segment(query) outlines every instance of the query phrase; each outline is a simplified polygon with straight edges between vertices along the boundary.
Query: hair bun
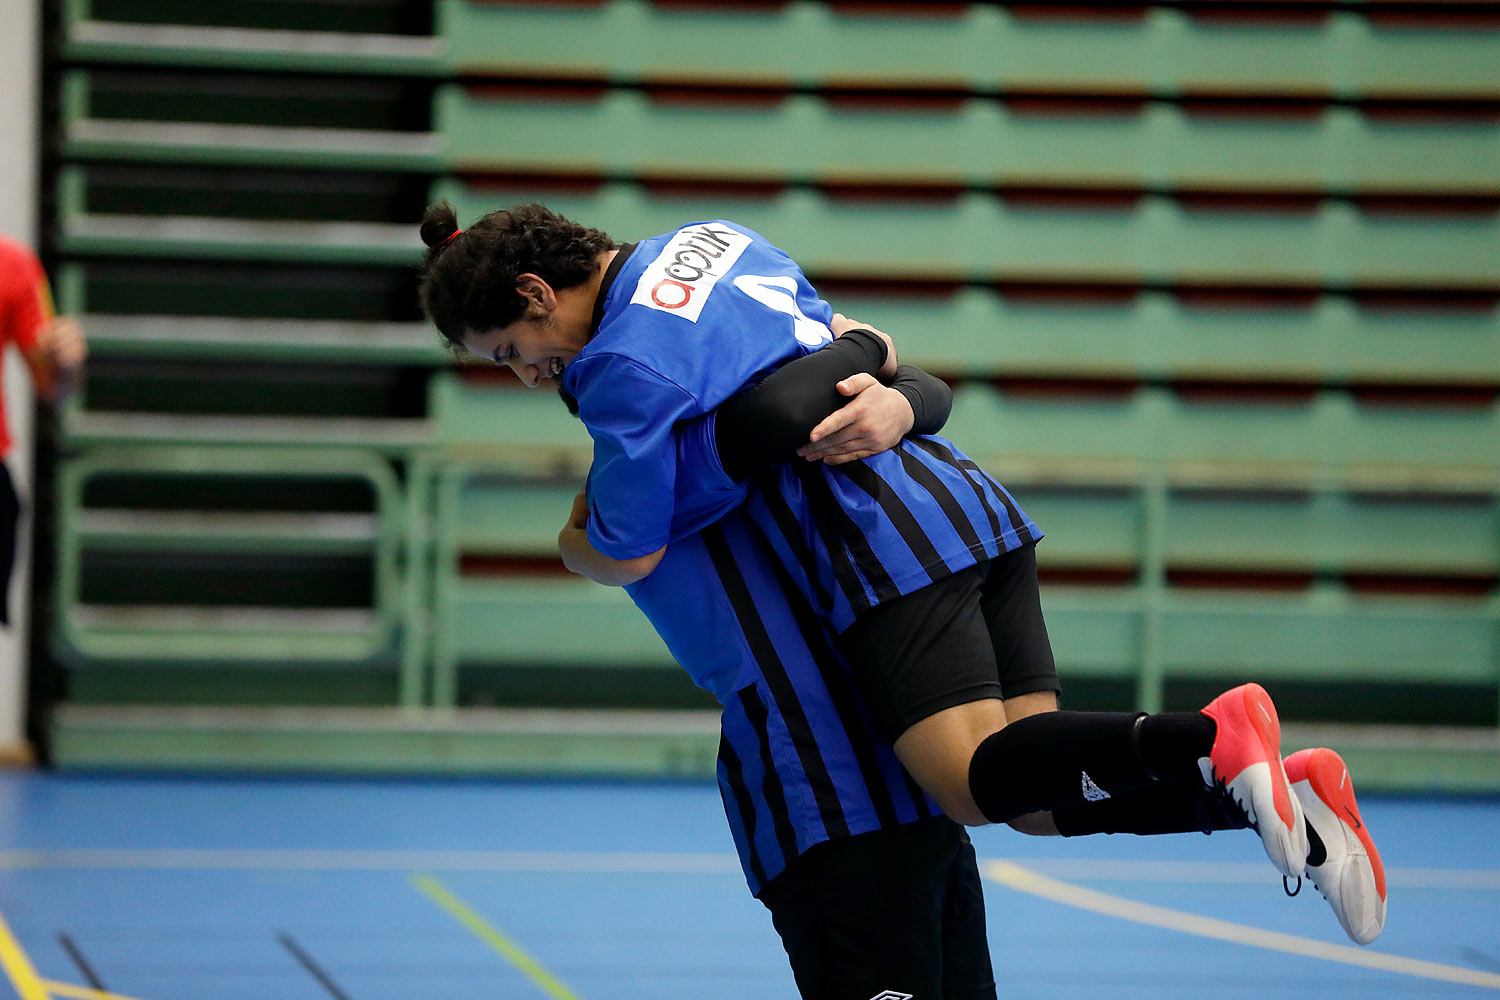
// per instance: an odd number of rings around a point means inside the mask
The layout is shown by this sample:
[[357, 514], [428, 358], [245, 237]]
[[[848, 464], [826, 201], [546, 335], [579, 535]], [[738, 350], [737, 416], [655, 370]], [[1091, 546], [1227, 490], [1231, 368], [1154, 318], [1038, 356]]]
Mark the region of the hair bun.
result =
[[422, 241], [430, 248], [441, 246], [459, 230], [456, 213], [447, 201], [443, 200], [429, 207], [424, 214], [420, 227]]

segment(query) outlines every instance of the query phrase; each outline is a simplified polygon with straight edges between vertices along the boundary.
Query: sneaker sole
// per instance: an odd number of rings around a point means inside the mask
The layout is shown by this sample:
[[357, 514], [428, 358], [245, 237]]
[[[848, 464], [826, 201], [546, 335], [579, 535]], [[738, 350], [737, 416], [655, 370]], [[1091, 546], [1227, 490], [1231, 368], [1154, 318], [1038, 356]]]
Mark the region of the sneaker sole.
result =
[[1373, 883], [1377, 901], [1372, 912], [1350, 913], [1335, 905], [1335, 912], [1349, 937], [1361, 946], [1371, 944], [1383, 930], [1387, 903], [1385, 874], [1379, 853], [1359, 812], [1357, 802], [1345, 763], [1336, 752], [1326, 748], [1317, 748], [1305, 756], [1306, 784], [1317, 801], [1304, 804], [1304, 811], [1312, 811], [1311, 819], [1321, 829], [1337, 826], [1343, 839], [1344, 858], [1335, 872], [1328, 863], [1318, 868], [1318, 875], [1309, 868], [1309, 876], [1321, 886], [1331, 879], [1337, 883], [1332, 890], [1340, 902], [1366, 894], [1363, 886]]

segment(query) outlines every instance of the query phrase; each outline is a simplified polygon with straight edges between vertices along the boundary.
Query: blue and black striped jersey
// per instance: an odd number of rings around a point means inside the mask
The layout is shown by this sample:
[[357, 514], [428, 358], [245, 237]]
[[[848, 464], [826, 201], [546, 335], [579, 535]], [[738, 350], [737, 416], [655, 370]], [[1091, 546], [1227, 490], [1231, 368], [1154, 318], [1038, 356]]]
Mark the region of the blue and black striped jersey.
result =
[[[785, 362], [829, 343], [831, 311], [791, 258], [757, 234], [728, 221], [695, 224], [640, 243], [612, 268], [611, 279], [600, 293], [598, 332], [568, 367], [563, 380], [596, 444], [589, 484], [589, 539], [602, 552], [619, 560], [644, 555], [703, 527], [744, 501], [747, 490], [724, 475], [713, 446], [712, 409]], [[757, 482], [759, 499], [749, 509], [781, 556], [796, 586], [837, 632], [846, 629], [858, 614], [877, 604], [1039, 538], [1042, 534], [1005, 490], [949, 441], [937, 436], [911, 436], [896, 449], [839, 467], [787, 462]]]
[[596, 445], [588, 486], [590, 542], [604, 554], [623, 560], [666, 548], [659, 566], [627, 589], [689, 674], [724, 705], [718, 779], [747, 878], [757, 894], [794, 857], [819, 842], [934, 816], [937, 810], [904, 772], [889, 745], [876, 736], [831, 636], [868, 608], [1040, 537], [1040, 532], [1000, 486], [943, 437], [914, 436], [889, 452], [842, 466], [787, 462], [747, 485], [725, 477], [713, 448], [712, 409], [780, 365], [831, 341], [830, 312], [791, 258], [748, 229], [709, 221], [624, 248], [609, 267], [597, 305], [598, 333], [569, 365], [563, 381]]
[[824, 841], [903, 824], [936, 815], [938, 810], [903, 769], [888, 743], [879, 738], [853, 687], [852, 674], [816, 614], [801, 601], [780, 562], [772, 557], [756, 527], [742, 511], [734, 511], [704, 530], [670, 545], [654, 573], [626, 589], [663, 637], [674, 657], [723, 704], [717, 778], [736, 847], [751, 891], [757, 894], [800, 853]]
[[774, 547], [797, 589], [836, 633], [847, 629], [859, 614], [893, 597], [909, 593], [957, 571], [1039, 539], [1042, 533], [1004, 488], [948, 440], [936, 435], [910, 435], [887, 453], [840, 465], [786, 463], [756, 478], [744, 507]]

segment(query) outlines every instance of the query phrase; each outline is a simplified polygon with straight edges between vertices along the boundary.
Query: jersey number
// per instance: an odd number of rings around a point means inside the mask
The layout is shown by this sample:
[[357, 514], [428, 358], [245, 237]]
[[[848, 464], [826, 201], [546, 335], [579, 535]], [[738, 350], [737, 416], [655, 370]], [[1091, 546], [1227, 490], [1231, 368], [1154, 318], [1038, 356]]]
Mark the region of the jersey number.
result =
[[794, 278], [786, 276], [741, 275], [733, 280], [735, 287], [757, 301], [771, 309], [789, 315], [792, 319], [795, 339], [804, 346], [816, 348], [826, 345], [833, 339], [829, 328], [824, 324], [808, 317], [802, 312], [796, 300], [797, 283]]

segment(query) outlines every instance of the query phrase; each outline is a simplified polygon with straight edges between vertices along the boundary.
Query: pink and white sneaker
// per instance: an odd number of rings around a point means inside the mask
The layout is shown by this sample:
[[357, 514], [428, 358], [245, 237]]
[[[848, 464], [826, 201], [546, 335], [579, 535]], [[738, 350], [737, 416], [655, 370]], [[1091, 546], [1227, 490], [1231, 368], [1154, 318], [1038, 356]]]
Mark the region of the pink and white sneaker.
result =
[[1329, 903], [1348, 936], [1361, 946], [1371, 944], [1382, 932], [1387, 909], [1386, 880], [1380, 856], [1360, 815], [1345, 761], [1334, 751], [1325, 747], [1301, 750], [1284, 759], [1284, 768], [1314, 836], [1305, 873]]
[[1300, 805], [1292, 790], [1280, 756], [1280, 727], [1275, 707], [1266, 691], [1259, 684], [1249, 683], [1224, 692], [1201, 711], [1218, 725], [1210, 756], [1199, 760], [1206, 782], [1222, 785], [1260, 835], [1271, 862], [1283, 875], [1300, 877], [1305, 871], [1309, 846]]

